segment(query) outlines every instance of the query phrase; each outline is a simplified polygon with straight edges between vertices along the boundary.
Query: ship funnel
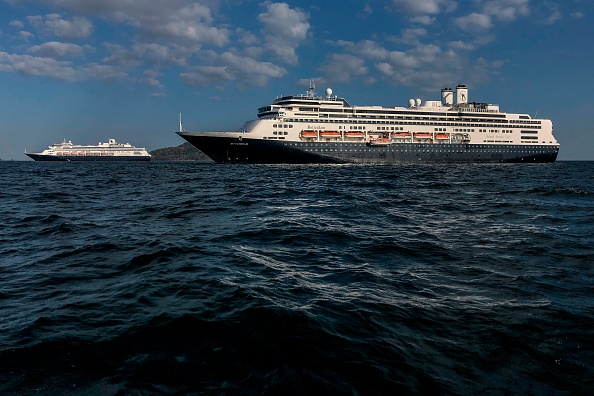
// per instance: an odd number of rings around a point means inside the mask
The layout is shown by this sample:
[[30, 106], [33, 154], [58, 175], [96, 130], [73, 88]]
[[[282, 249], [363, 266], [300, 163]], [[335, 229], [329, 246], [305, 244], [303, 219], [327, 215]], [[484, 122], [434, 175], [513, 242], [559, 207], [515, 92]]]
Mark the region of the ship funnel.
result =
[[450, 88], [446, 87], [441, 90], [442, 104], [442, 105], [446, 106], [450, 106], [453, 105], [453, 90]]
[[458, 85], [456, 88], [456, 103], [459, 104], [463, 104], [468, 103], [468, 88], [464, 85]]
[[180, 132], [184, 132], [182, 120], [182, 114], [180, 111], [179, 116], [179, 130]]

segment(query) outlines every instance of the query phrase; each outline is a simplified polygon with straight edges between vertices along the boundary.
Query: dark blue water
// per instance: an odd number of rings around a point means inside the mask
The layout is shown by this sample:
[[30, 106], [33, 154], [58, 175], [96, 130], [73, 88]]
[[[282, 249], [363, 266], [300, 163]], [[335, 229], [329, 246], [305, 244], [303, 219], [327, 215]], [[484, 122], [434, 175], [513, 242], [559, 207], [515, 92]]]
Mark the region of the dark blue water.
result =
[[0, 394], [93, 394], [97, 395], [208, 394], [417, 394], [591, 394], [594, 384], [594, 162], [560, 162], [544, 165], [259, 166], [188, 163], [60, 163], [0, 162]]

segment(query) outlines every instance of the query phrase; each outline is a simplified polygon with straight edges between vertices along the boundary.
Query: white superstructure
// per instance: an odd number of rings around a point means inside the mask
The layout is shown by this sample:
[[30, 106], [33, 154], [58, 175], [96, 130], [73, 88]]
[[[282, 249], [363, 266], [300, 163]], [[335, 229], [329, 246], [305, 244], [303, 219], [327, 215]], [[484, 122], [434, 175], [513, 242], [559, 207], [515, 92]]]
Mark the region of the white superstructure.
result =
[[468, 87], [459, 84], [454, 92], [450, 87], [442, 89], [442, 100], [432, 100], [410, 99], [408, 107], [352, 106], [344, 99], [336, 96], [331, 96], [333, 90], [327, 89], [325, 97], [315, 96], [313, 83], [306, 95], [279, 97], [271, 105], [260, 108], [258, 112], [258, 120], [247, 121], [238, 132], [245, 134], [249, 133], [251, 138], [274, 139], [293, 141], [367, 141], [382, 137], [386, 137], [395, 142], [452, 143], [519, 145], [525, 146], [536, 145], [559, 145], [552, 133], [552, 122], [547, 119], [534, 119], [527, 114], [501, 112], [498, 105], [468, 101]]

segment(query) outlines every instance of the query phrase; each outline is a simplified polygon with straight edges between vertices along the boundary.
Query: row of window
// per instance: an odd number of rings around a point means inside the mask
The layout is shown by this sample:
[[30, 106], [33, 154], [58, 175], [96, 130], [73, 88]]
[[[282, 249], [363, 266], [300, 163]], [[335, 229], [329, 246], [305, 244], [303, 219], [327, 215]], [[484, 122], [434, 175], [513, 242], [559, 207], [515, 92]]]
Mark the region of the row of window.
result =
[[[419, 116], [419, 115], [438, 116], [466, 116], [479, 117], [484, 119], [485, 117], [492, 118], [505, 118], [505, 114], [495, 114], [491, 113], [479, 114], [463, 114], [457, 115], [445, 113], [425, 112], [416, 110], [414, 111], [399, 111], [397, 110], [391, 111], [384, 109], [374, 110], [370, 110], [347, 108], [330, 108], [308, 107], [299, 107], [299, 111], [315, 112], [320, 111], [328, 113], [351, 113], [355, 110], [355, 113], [363, 114], [390, 115], [399, 114]], [[525, 115], [519, 115], [520, 120], [509, 120], [510, 123], [533, 124], [539, 124], [542, 122], [538, 120], [531, 120], [529, 116]], [[266, 112], [273, 110], [271, 106], [266, 106], [259, 109], [259, 113]], [[303, 104], [310, 105], [310, 103], [304, 102], [290, 102], [293, 104]], [[479, 121], [478, 119], [468, 121]], [[289, 110], [294, 110], [290, 106]]]
[[[377, 124], [400, 125], [422, 125], [445, 126], [453, 127], [454, 126], [485, 128], [499, 128], [503, 125], [478, 124], [458, 123], [421, 122], [404, 122], [386, 121], [376, 120], [372, 121], [354, 120], [339, 120], [317, 119], [306, 119], [298, 118], [296, 119], [287, 119], [284, 121], [291, 122], [322, 123], [339, 123], [362, 124], [362, 123], [369, 124]], [[510, 125], [511, 128], [526, 128], [541, 129], [541, 125], [535, 126], [524, 125], [520, 126]]]
[[[523, 120], [509, 120], [510, 123], [514, 123], [529, 124], [541, 124], [541, 121], [531, 120], [522, 119]], [[520, 116], [521, 119], [523, 116]]]
[[[415, 150], [400, 149], [402, 150], [390, 150], [393, 151], [398, 151], [402, 153], [410, 152], [412, 153], [416, 152], [423, 153], [485, 153], [481, 150]], [[305, 151], [312, 152], [371, 152], [382, 153], [376, 149], [361, 149], [357, 150], [351, 149], [312, 149], [306, 148]], [[520, 153], [524, 154], [531, 153], [537, 153], [544, 154], [549, 153], [549, 151], [535, 150], [490, 150], [486, 153]]]
[[[436, 149], [436, 147], [446, 147], [454, 149], [461, 149], [483, 151], [486, 149], [489, 151], [493, 150], [493, 145], [478, 145], [474, 144], [470, 145], [464, 144], [428, 144], [424, 143], [422, 144], [414, 144], [414, 148], [425, 148]], [[330, 144], [322, 142], [306, 142], [302, 143], [298, 142], [288, 142], [284, 145], [291, 145], [303, 147], [315, 147], [322, 148], [330, 146], [330, 147], [345, 148], [358, 147], [363, 148], [367, 147], [367, 143], [341, 143], [341, 142]], [[504, 149], [526, 150], [527, 146], [519, 145], [507, 145], [501, 149]], [[413, 143], [393, 143], [391, 147], [403, 148], [412, 147]], [[529, 148], [538, 149], [545, 149], [546, 147], [532, 146]], [[484, 150], [477, 150], [482, 149]]]

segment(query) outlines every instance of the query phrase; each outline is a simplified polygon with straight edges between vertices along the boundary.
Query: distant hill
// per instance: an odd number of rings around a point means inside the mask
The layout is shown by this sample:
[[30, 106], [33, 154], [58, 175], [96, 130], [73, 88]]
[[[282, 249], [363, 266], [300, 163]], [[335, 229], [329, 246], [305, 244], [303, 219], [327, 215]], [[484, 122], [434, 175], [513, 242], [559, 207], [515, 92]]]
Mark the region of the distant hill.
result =
[[187, 142], [175, 147], [168, 147], [154, 150], [150, 152], [152, 159], [150, 160], [182, 161], [195, 161], [212, 162], [212, 160], [194, 146]]

